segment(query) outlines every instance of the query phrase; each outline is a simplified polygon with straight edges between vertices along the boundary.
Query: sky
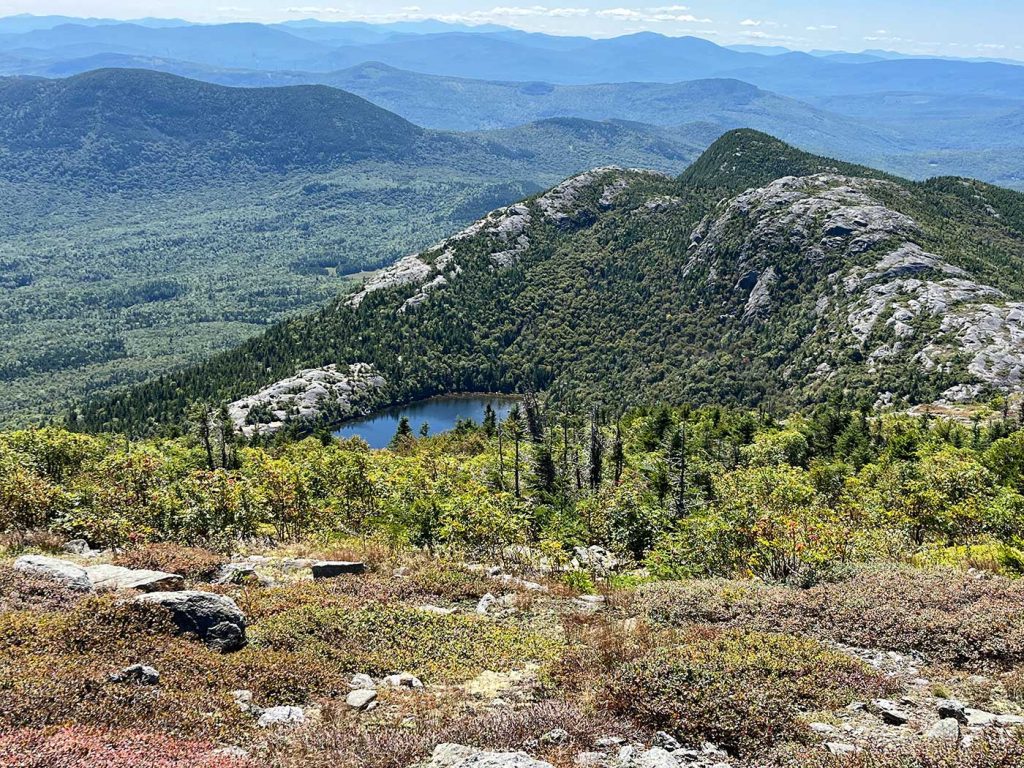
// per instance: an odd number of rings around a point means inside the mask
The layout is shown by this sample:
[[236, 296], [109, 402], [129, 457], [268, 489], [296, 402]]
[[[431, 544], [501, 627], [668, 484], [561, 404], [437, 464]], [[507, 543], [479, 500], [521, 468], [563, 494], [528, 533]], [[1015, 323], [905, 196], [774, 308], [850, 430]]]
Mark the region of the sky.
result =
[[0, 16], [21, 13], [108, 17], [124, 19], [142, 17], [181, 18], [199, 22], [258, 21], [267, 22], [306, 18], [384, 22], [431, 18], [470, 24], [494, 23], [531, 31], [601, 37], [645, 31], [674, 35], [695, 35], [723, 44], [779, 45], [798, 50], [846, 50], [885, 49], [911, 53], [1024, 59], [1024, 0], [686, 0], [678, 5], [669, 0], [648, 0], [646, 5], [619, 0], [568, 0], [539, 4], [510, 2], [503, 4], [461, 0], [0, 0]]

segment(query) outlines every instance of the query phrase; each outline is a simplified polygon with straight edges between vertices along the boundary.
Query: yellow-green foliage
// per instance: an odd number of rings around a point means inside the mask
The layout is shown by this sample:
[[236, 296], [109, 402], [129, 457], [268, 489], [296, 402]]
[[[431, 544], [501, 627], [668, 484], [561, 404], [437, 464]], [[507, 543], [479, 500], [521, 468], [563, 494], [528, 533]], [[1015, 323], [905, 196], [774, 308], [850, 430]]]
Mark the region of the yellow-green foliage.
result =
[[657, 407], [631, 409], [619, 422], [600, 425], [574, 414], [532, 413], [530, 435], [522, 425], [502, 432], [464, 426], [450, 434], [427, 439], [403, 438], [392, 450], [372, 451], [361, 441], [304, 439], [248, 446], [235, 438], [208, 456], [200, 441], [188, 438], [127, 443], [122, 439], [76, 435], [56, 428], [0, 434], [0, 528], [7, 533], [42, 527], [64, 537], [82, 537], [98, 547], [160, 541], [225, 550], [246, 539], [287, 541], [338, 536], [370, 537], [394, 547], [449, 548], [500, 562], [522, 544], [540, 548], [552, 563], [564, 562], [574, 546], [597, 543], [646, 563], [657, 577], [752, 576], [807, 585], [869, 560], [906, 560], [922, 549], [991, 542], [1014, 547], [1024, 536], [1024, 439], [1016, 421], [997, 421], [984, 428], [859, 411], [847, 413], [833, 403], [814, 413], [781, 419], [742, 411]]
[[927, 547], [914, 555], [912, 562], [919, 566], [944, 566], [973, 568], [1012, 577], [1024, 576], [1024, 551], [1004, 543], [993, 541], [980, 541], [972, 544], [947, 547]]
[[323, 659], [340, 670], [378, 675], [409, 671], [431, 682], [456, 682], [470, 679], [485, 669], [499, 671], [521, 667], [530, 662], [546, 661], [557, 651], [558, 641], [514, 624], [504, 624], [473, 615], [442, 615], [407, 606], [383, 605], [360, 609], [330, 608], [309, 605], [280, 613], [264, 622], [251, 633], [255, 643], [272, 649], [286, 651], [303, 651]]

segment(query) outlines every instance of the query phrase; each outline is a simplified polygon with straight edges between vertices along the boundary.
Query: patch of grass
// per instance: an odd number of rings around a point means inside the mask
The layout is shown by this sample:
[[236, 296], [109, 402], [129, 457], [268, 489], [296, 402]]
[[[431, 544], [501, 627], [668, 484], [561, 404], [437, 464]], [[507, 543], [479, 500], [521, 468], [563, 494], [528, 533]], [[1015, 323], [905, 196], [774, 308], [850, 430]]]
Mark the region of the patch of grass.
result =
[[325, 659], [339, 669], [376, 675], [407, 671], [433, 682], [462, 682], [484, 669], [503, 670], [520, 667], [531, 661], [547, 661], [556, 653], [558, 644], [555, 639], [514, 624], [489, 621], [474, 615], [439, 615], [404, 606], [382, 605], [354, 609], [305, 606], [274, 615], [263, 622], [250, 633], [253, 641], [266, 648], [287, 651], [302, 651]]
[[36, 611], [60, 610], [71, 606], [81, 599], [81, 594], [72, 591], [51, 580], [37, 577], [17, 571], [8, 565], [0, 565], [0, 615], [13, 611]]

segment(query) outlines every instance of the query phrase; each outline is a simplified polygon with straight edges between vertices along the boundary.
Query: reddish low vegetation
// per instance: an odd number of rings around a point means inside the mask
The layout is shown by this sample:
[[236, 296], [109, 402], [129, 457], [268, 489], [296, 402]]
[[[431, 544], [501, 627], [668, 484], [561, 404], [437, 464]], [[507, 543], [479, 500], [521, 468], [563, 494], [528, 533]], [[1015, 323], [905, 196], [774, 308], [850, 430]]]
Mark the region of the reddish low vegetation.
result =
[[114, 560], [115, 564], [130, 568], [155, 570], [178, 574], [190, 579], [208, 579], [215, 575], [222, 565], [228, 562], [228, 558], [203, 548], [182, 546], [174, 543], [162, 542], [142, 545], [125, 550], [117, 555]]
[[952, 569], [913, 569], [892, 566], [858, 570], [849, 580], [822, 584], [803, 590], [748, 581], [697, 581], [646, 587], [643, 602], [654, 621], [677, 626], [700, 622], [768, 631], [797, 633], [862, 647], [921, 653], [930, 661], [968, 668], [1005, 667], [1024, 662], [1024, 583], [1000, 577], [983, 577]]
[[215, 754], [216, 746], [209, 743], [176, 739], [163, 734], [139, 730], [121, 731], [83, 726], [69, 726], [49, 729], [17, 729], [0, 731], [0, 768], [147, 768], [253, 768], [251, 761]]

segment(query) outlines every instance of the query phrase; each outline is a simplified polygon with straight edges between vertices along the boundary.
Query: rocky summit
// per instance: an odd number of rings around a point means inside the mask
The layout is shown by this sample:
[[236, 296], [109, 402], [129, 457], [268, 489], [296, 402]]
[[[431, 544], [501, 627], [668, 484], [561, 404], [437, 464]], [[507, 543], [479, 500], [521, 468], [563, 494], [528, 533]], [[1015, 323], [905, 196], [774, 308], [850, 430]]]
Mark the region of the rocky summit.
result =
[[[898, 407], [979, 400], [1024, 389], [1024, 281], [1015, 265], [1024, 247], [1024, 208], [1017, 194], [965, 180], [905, 181], [865, 168], [800, 152], [761, 133], [738, 131], [725, 135], [679, 178], [641, 170], [603, 167], [578, 175], [537, 196], [499, 209], [424, 251], [403, 258], [318, 314], [285, 324], [248, 344], [154, 386], [138, 387], [118, 400], [118, 411], [175, 421], [183, 394], [207, 398], [238, 392], [238, 381], [266, 382], [264, 390], [231, 403], [232, 418], [246, 434], [276, 431], [287, 421], [338, 421], [370, 401], [381, 406], [448, 392], [513, 390], [528, 385], [566, 400], [584, 397], [611, 404], [621, 391], [674, 401], [808, 404], [851, 389], [872, 402]], [[104, 411], [86, 411], [80, 418], [101, 426]]]

